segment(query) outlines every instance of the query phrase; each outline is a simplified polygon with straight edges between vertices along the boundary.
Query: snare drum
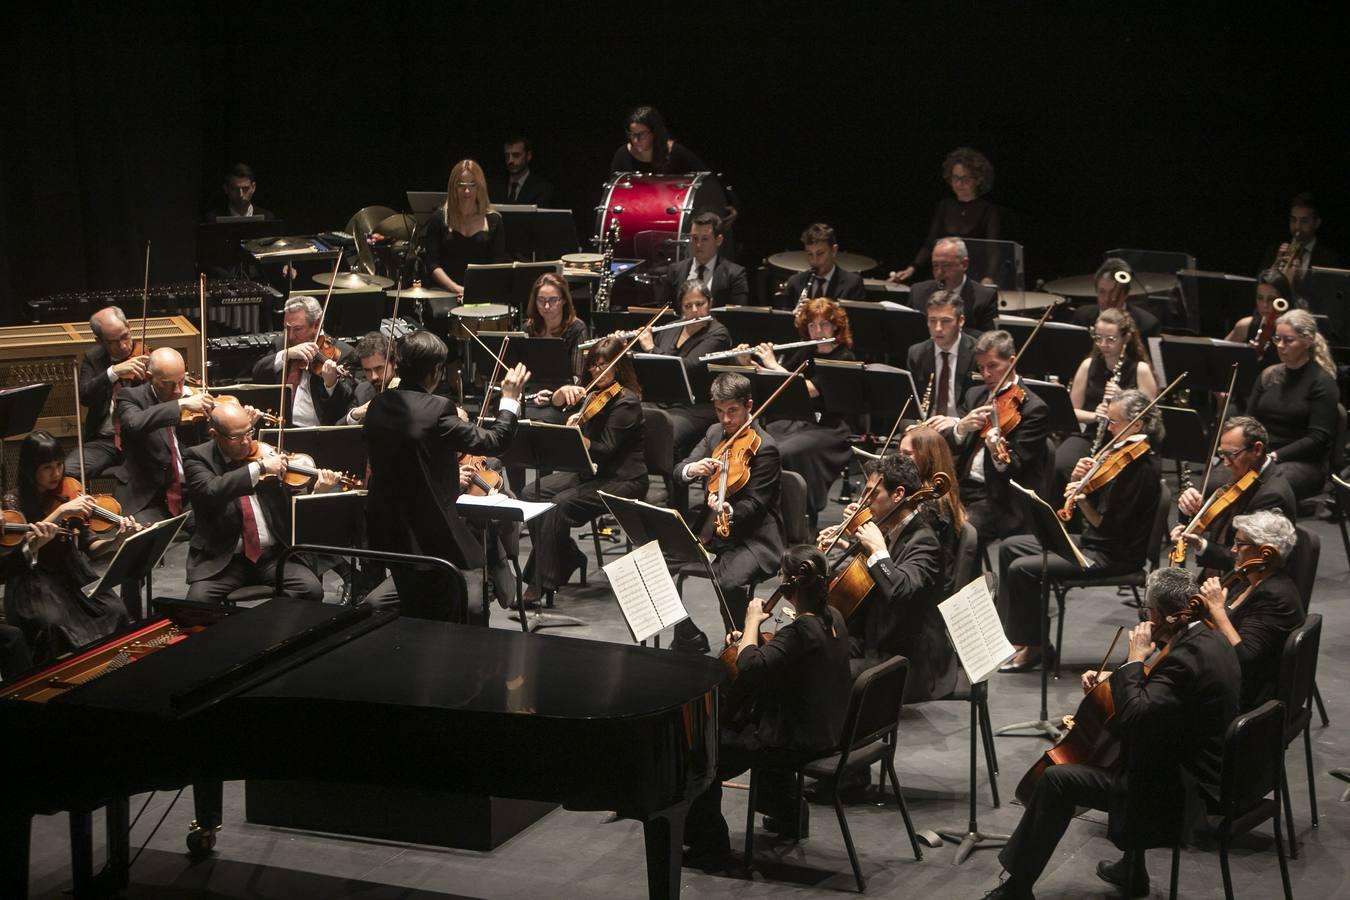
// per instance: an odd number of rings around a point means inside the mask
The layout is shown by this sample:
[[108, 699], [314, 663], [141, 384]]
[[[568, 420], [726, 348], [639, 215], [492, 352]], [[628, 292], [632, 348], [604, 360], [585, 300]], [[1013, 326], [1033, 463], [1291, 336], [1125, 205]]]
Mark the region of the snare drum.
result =
[[486, 331], [510, 331], [511, 311], [509, 307], [502, 304], [486, 303], [461, 305], [451, 309], [450, 314], [455, 318], [456, 324], [454, 332], [456, 337], [467, 338], [471, 333], [476, 334]]
[[612, 219], [620, 224], [620, 237], [613, 250], [616, 257], [653, 261], [676, 259], [677, 238], [687, 234], [694, 215], [704, 211], [724, 213], [725, 199], [722, 188], [711, 172], [676, 175], [614, 173], [604, 187], [602, 204], [597, 207], [596, 235], [606, 235]]

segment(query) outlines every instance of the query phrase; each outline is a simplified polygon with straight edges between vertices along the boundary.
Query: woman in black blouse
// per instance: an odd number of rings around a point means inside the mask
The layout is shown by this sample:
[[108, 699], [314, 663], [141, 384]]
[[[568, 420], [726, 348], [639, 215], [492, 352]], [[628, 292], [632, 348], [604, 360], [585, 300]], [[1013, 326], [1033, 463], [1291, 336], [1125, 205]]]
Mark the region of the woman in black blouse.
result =
[[1208, 578], [1199, 589], [1211, 623], [1235, 648], [1242, 671], [1241, 709], [1248, 711], [1274, 696], [1285, 642], [1289, 634], [1305, 621], [1305, 610], [1296, 582], [1281, 566], [1295, 546], [1297, 534], [1293, 525], [1278, 511], [1263, 510], [1234, 518], [1235, 535], [1232, 546], [1236, 568], [1260, 558], [1263, 546], [1273, 547], [1277, 553], [1275, 565], [1248, 574], [1225, 594], [1218, 577]]
[[669, 131], [659, 111], [650, 106], [641, 106], [630, 112], [626, 122], [626, 143], [616, 150], [610, 165], [610, 172], [635, 172], [665, 174], [679, 174], [706, 171], [707, 167], [697, 155], [670, 137]]
[[1281, 362], [1264, 370], [1254, 384], [1246, 411], [1265, 426], [1270, 436], [1270, 457], [1276, 461], [1300, 500], [1314, 495], [1321, 490], [1327, 473], [1333, 440], [1337, 430], [1339, 391], [1336, 379], [1336, 369], [1325, 340], [1318, 332], [1315, 319], [1308, 311], [1295, 309], [1280, 315], [1273, 339]]
[[[943, 180], [952, 191], [952, 196], [943, 197], [937, 204], [924, 242], [907, 268], [890, 274], [893, 281], [908, 281], [919, 268], [929, 263], [932, 250], [939, 239], [946, 237], [994, 240], [1004, 239], [1003, 211], [985, 197], [994, 184], [994, 167], [983, 154], [969, 147], [958, 147], [945, 157], [942, 167]], [[984, 274], [971, 271], [969, 277], [992, 283]]]
[[747, 365], [756, 356], [762, 369], [786, 373], [793, 371], [803, 362], [808, 362], [806, 388], [815, 405], [815, 418], [811, 421], [777, 419], [764, 426], [778, 443], [784, 468], [797, 472], [805, 479], [808, 491], [808, 511], [813, 527], [816, 517], [828, 501], [830, 487], [850, 460], [849, 429], [842, 416], [827, 411], [821, 390], [811, 379], [816, 360], [854, 361], [850, 328], [846, 311], [835, 300], [817, 298], [799, 304], [795, 317], [795, 323], [802, 340], [829, 339], [829, 343], [787, 350], [780, 361], [769, 343], [762, 343], [753, 348], [741, 345], [747, 352], [737, 359]]
[[425, 268], [432, 287], [454, 293], [462, 299], [464, 274], [468, 264], [489, 264], [507, 261], [507, 257], [502, 218], [490, 205], [484, 172], [474, 160], [466, 159], [455, 164], [450, 174], [445, 205], [435, 212], [425, 226], [424, 239]]
[[[527, 304], [524, 331], [531, 337], [559, 338], [563, 340], [574, 370], [573, 383], [580, 377], [582, 359], [578, 344], [588, 339], [589, 331], [585, 323], [577, 317], [569, 286], [564, 278], [552, 272], [546, 272], [538, 277], [532, 287]], [[542, 390], [537, 392], [532, 403], [525, 407], [526, 415], [532, 419], [561, 423], [566, 417], [562, 410], [564, 405], [562, 396], [555, 405], [553, 391]]]
[[[760, 625], [768, 618], [762, 598], [749, 601], [743, 629], [727, 636], [728, 646], [737, 645], [737, 677], [720, 709], [719, 763], [712, 785], [691, 803], [685, 824], [686, 864], [710, 871], [724, 869], [730, 852], [729, 831], [720, 809], [722, 782], [743, 772], [756, 763], [772, 766], [778, 759], [789, 766], [805, 757], [825, 754], [837, 746], [851, 692], [847, 630], [840, 614], [829, 606], [827, 568], [824, 556], [811, 545], [796, 545], [785, 550], [782, 561], [784, 588], [783, 602], [791, 603], [796, 616], [761, 647], [759, 640]], [[770, 810], [787, 823], [794, 822], [798, 804], [790, 771], [768, 768], [759, 773], [761, 810]]]

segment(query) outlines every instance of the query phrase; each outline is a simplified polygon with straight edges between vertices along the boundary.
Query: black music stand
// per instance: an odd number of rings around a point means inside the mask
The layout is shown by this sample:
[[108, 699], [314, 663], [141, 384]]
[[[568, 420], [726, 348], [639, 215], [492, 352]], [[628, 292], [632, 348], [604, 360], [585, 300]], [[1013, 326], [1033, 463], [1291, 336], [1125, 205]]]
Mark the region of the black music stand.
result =
[[810, 397], [805, 385], [805, 378], [788, 373], [745, 366], [724, 366], [713, 363], [708, 366], [710, 376], [726, 372], [741, 373], [750, 379], [752, 386], [752, 396], [755, 408], [760, 409], [785, 380], [790, 379], [795, 383], [783, 390], [765, 414], [765, 421], [791, 420], [796, 421], [815, 421], [814, 401]]
[[791, 311], [744, 305], [733, 305], [711, 309], [712, 315], [728, 329], [732, 336], [733, 344], [745, 343], [753, 345], [764, 341], [775, 344], [795, 342], [801, 339], [795, 324], [795, 317]]
[[[365, 516], [366, 496], [365, 492], [332, 492], [321, 494], [305, 494], [292, 497], [292, 523], [290, 544], [317, 544], [354, 550], [361, 549], [365, 543]], [[355, 572], [355, 556], [345, 556], [353, 572]]]
[[1247, 344], [1202, 337], [1163, 335], [1160, 344], [1160, 352], [1164, 373], [1186, 373], [1180, 389], [1191, 391], [1192, 398], [1202, 397], [1211, 392], [1226, 391], [1232, 376], [1232, 367], [1235, 362], [1239, 368], [1233, 392], [1242, 399], [1248, 396], [1262, 367], [1261, 362], [1253, 348]]
[[[280, 415], [281, 411], [276, 408], [277, 401], [282, 397], [283, 391], [282, 385], [239, 384], [228, 387], [228, 395], [236, 398], [241, 405]], [[286, 421], [290, 420], [289, 412], [293, 404], [293, 388], [286, 384], [284, 408], [287, 412]]]
[[[27, 434], [33, 431], [52, 388], [51, 384], [42, 383], [0, 390], [0, 441]], [[0, 444], [0, 493], [8, 487], [6, 456]]]
[[326, 332], [330, 334], [360, 335], [377, 330], [392, 308], [393, 297], [378, 287], [373, 286], [359, 289], [334, 290], [328, 313], [324, 320]]
[[[286, 427], [282, 450], [292, 453], [305, 453], [314, 458], [317, 467], [332, 469], [364, 480], [368, 464], [367, 451], [360, 424], [343, 426]], [[279, 430], [270, 428], [258, 432], [259, 440], [276, 446]], [[330, 541], [308, 541], [312, 543], [324, 543]]]
[[1082, 429], [1077, 420], [1068, 390], [1063, 384], [1057, 382], [1023, 379], [1023, 383], [1035, 393], [1049, 408], [1049, 431], [1069, 434], [1080, 433]]
[[1089, 328], [1062, 322], [1046, 322], [1029, 348], [1023, 349], [1036, 324], [1035, 320], [1018, 317], [1001, 315], [996, 318], [996, 326], [1009, 332], [1018, 348], [1017, 363], [1018, 372], [1027, 375], [1054, 375], [1064, 383], [1070, 382], [1079, 364], [1093, 347]]
[[1237, 320], [1253, 312], [1256, 278], [1223, 272], [1186, 268], [1178, 270], [1176, 274], [1182, 283], [1194, 286], [1195, 305], [1198, 312], [1199, 331], [1206, 334], [1227, 333]]
[[[1079, 560], [1081, 556], [1053, 509], [1033, 492], [1023, 487], [1014, 480], [1011, 484], [1025, 497], [1025, 508], [1030, 511], [1034, 531], [1042, 547], [1042, 572], [1044, 573], [1051, 552], [1066, 560], [1082, 566]], [[1040, 706], [1039, 719], [1007, 725], [997, 730], [996, 735], [1044, 737], [1052, 741], [1057, 740], [1063, 732], [1061, 727], [1048, 720], [1048, 681], [1051, 666], [1048, 653], [1050, 642], [1049, 585], [1050, 579], [1043, 574], [1041, 580], [1042, 642]]]
[[[522, 361], [530, 372], [530, 383], [536, 388], [554, 388], [575, 382], [575, 365], [570, 350], [561, 338], [545, 337], [531, 337], [513, 338], [508, 346], [512, 364]], [[487, 363], [486, 355], [475, 343], [475, 347]]]
[[1328, 316], [1327, 336], [1333, 343], [1346, 340], [1346, 303], [1350, 296], [1350, 269], [1314, 266], [1307, 271], [1297, 290], [1308, 301], [1312, 312]]
[[493, 208], [502, 218], [502, 226], [507, 254], [515, 261], [530, 261], [536, 259], [533, 226], [537, 211], [537, 206], [533, 204], [494, 204]]
[[580, 244], [577, 233], [575, 215], [571, 209], [536, 209], [532, 224], [534, 256], [535, 260], [551, 260], [560, 259], [563, 255], [579, 252]]
[[853, 350], [858, 357], [871, 361], [905, 365], [909, 346], [928, 340], [926, 313], [915, 310], [902, 303], [891, 300], [883, 302], [840, 300], [839, 304], [847, 313], [854, 343]]
[[1210, 444], [1198, 412], [1194, 409], [1159, 405], [1165, 436], [1160, 446], [1160, 455], [1175, 460], [1179, 470], [1182, 462], [1206, 462], [1210, 453]]
[[[703, 390], [696, 393], [684, 362], [680, 357], [643, 353], [631, 353], [631, 357], [638, 382], [642, 385], [644, 402], [682, 405], [694, 404], [701, 397], [706, 395], [706, 382]], [[699, 367], [695, 371], [706, 371], [706, 367]]]
[[[921, 395], [914, 382], [911, 373], [903, 369], [879, 363], [867, 363], [864, 369], [864, 389], [869, 415], [877, 418], [882, 431], [889, 431], [890, 424], [897, 418], [908, 402], [914, 420], [921, 417], [920, 407]], [[822, 372], [826, 367], [818, 365], [817, 372]]]
[[143, 592], [135, 597], [135, 611], [128, 610], [134, 617], [134, 621], [140, 621], [143, 617], [140, 596], [152, 597], [152, 573], [187, 520], [188, 514], [184, 514], [160, 521], [126, 537], [118, 547], [115, 556], [99, 579], [92, 587], [84, 589], [86, 596], [92, 597], [109, 586], [136, 583], [143, 586]]
[[[488, 547], [489, 527], [499, 523], [518, 523], [524, 524], [554, 504], [548, 503], [540, 504], [536, 503], [526, 504], [498, 493], [490, 498], [468, 497], [461, 495], [456, 502], [456, 510], [465, 521], [478, 527], [481, 537], [484, 562], [482, 573], [482, 599], [485, 610], [489, 608], [487, 592], [490, 575], [488, 568]], [[541, 611], [530, 617], [525, 605], [523, 589], [517, 568], [516, 591], [517, 612], [513, 619], [520, 622], [522, 632], [529, 633], [544, 627], [583, 624], [579, 619], [563, 616], [546, 616]]]
[[884, 419], [888, 413], [892, 422], [909, 399], [913, 418], [920, 419], [919, 400], [910, 372], [881, 364], [817, 359], [810, 377], [819, 390], [826, 412], [848, 417], [874, 415]]

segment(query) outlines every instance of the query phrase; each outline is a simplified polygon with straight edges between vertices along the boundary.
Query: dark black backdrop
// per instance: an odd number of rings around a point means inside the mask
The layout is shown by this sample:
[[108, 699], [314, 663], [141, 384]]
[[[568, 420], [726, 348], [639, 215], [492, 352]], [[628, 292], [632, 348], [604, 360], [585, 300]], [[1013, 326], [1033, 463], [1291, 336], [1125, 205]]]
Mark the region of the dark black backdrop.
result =
[[821, 218], [838, 226], [843, 246], [898, 265], [914, 250], [940, 192], [939, 163], [946, 150], [965, 142], [984, 150], [997, 167], [996, 200], [1018, 211], [1032, 278], [1089, 271], [1109, 246], [1188, 250], [1206, 267], [1252, 273], [1264, 249], [1283, 235], [1286, 198], [1296, 190], [1315, 189], [1328, 205], [1327, 241], [1348, 247], [1344, 56], [1336, 28], [1295, 4], [1238, 21], [1226, 7], [909, 4], [862, 11], [835, 4], [790, 13], [767, 5], [415, 3], [241, 4], [200, 3], [146, 7], [132, 16], [110, 7], [58, 2], [16, 14], [5, 33], [4, 135], [0, 163], [0, 292], [12, 322], [22, 301], [52, 290], [139, 284], [141, 244], [154, 240], [156, 281], [192, 277], [194, 225], [229, 162], [248, 160], [259, 172], [258, 201], [302, 229], [340, 227], [362, 205], [399, 205], [406, 189], [443, 189], [449, 163], [468, 155], [498, 169], [502, 135], [524, 129], [536, 142], [536, 169], [557, 183], [559, 202], [581, 211], [593, 207], [629, 107], [650, 102], [663, 110], [676, 135], [734, 183], [746, 208], [741, 237], [751, 258], [794, 246], [802, 225]]

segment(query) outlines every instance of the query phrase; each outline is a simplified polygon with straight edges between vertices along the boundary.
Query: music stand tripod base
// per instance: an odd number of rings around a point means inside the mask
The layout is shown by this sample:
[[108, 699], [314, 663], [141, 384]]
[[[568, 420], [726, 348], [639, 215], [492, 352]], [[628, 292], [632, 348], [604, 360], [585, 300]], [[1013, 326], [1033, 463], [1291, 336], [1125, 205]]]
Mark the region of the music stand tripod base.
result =
[[996, 736], [1043, 737], [1053, 742], [1058, 741], [1065, 731], [1061, 726], [1049, 721], [1048, 712], [1048, 685], [1050, 664], [1048, 651], [1049, 645], [1049, 580], [1044, 574], [1047, 568], [1049, 552], [1043, 540], [1041, 589], [1042, 595], [1042, 656], [1040, 666], [1041, 673], [1040, 696], [1040, 719], [1007, 725], [995, 730]]
[[[940, 829], [936, 832], [942, 839], [958, 844], [953, 863], [954, 867], [960, 865], [976, 850], [1003, 847], [1010, 839], [1010, 835], [981, 832], [977, 817], [977, 800], [978, 760], [977, 737], [981, 728], [979, 705], [987, 695], [987, 681], [971, 685], [970, 708], [971, 722], [970, 733], [969, 786], [969, 816], [967, 829], [963, 832], [955, 829]], [[991, 780], [997, 776], [991, 771]], [[995, 805], [997, 805], [997, 793], [995, 793]]]
[[[534, 632], [545, 628], [562, 627], [585, 626], [587, 622], [579, 618], [557, 613], [547, 613], [542, 610], [547, 601], [541, 597], [540, 608], [532, 612], [525, 609], [518, 609], [509, 617], [511, 621], [520, 622], [523, 630]], [[548, 590], [544, 596], [550, 601], [554, 592]]]

